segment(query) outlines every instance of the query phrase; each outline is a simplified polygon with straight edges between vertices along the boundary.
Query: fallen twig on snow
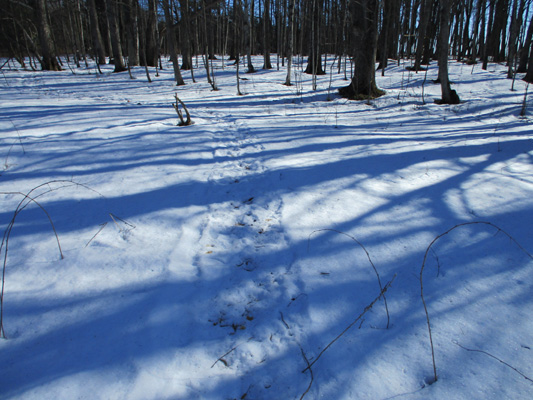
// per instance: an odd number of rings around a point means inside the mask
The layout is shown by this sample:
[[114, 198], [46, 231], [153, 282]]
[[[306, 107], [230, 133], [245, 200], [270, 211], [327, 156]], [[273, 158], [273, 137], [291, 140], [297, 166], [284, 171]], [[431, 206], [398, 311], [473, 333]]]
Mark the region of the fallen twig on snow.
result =
[[280, 315], [282, 323], [283, 323], [287, 330], [290, 330], [290, 328], [286, 321], [285, 321], [283, 313], [280, 310]]
[[304, 373], [314, 365], [320, 358], [329, 347], [339, 339], [365, 315], [374, 305], [378, 301], [383, 297], [385, 293], [389, 288], [396, 277], [396, 273], [391, 280], [384, 286], [380, 293], [369, 305], [365, 307], [364, 311], [350, 324], [336, 337], [328, 344], [308, 366], [301, 372]]
[[[225, 353], [221, 356], [212, 364], [211, 368], [213, 368], [219, 361], [221, 362], [227, 367], [229, 366], [226, 360], [224, 360], [224, 357], [228, 355], [235, 350], [242, 344], [245, 342], [241, 342]], [[253, 338], [254, 337], [250, 337], [247, 341], [248, 342], [252, 340]]]
[[[344, 232], [333, 229], [321, 229], [312, 232], [309, 236], [308, 241], [308, 252], [309, 250], [309, 243], [311, 235], [318, 232], [328, 231], [338, 233], [344, 235], [352, 240], [356, 243], [362, 248], [366, 255], [376, 275], [380, 290], [383, 292], [383, 288], [379, 274], [376, 267], [372, 261], [369, 253], [363, 244], [354, 237]], [[386, 329], [388, 329], [390, 324], [390, 319], [387, 301], [386, 296], [383, 295], [384, 302], [387, 318], [387, 322]]]
[[88, 247], [89, 245], [96, 236], [106, 227], [107, 223], [107, 222], [104, 223], [99, 225], [101, 226], [99, 230], [96, 233], [88, 242], [85, 247]]
[[506, 366], [510, 368], [519, 374], [524, 378], [529, 381], [533, 383], [533, 380], [524, 374], [516, 368], [506, 362], [491, 354], [485, 351], [476, 349], [470, 349], [463, 346], [456, 341], [454, 339], [453, 343], [465, 350], [471, 352], [478, 352], [486, 355], [498, 361]]
[[228, 364], [226, 360], [224, 360], [225, 355], [226, 356], [235, 350], [238, 346], [238, 345], [234, 347], [221, 356], [215, 361], [211, 367], [212, 369], [219, 361], [222, 362], [227, 368], [228, 366]]
[[117, 226], [120, 232], [125, 231], [123, 228], [121, 228], [117, 221], [118, 220], [129, 226], [131, 229], [135, 229], [135, 225], [134, 225], [115, 215], [111, 213], [109, 213], [109, 214], [113, 221]]
[[310, 374], [310, 381], [308, 386], [306, 390], [302, 395], [300, 398], [300, 400], [302, 400], [305, 396], [310, 390], [314, 381], [314, 377], [313, 372], [311, 368], [311, 364], [310, 364], [308, 359], [303, 349], [300, 344], [300, 348], [302, 356], [304, 359], [307, 365], [307, 369], [309, 370]]

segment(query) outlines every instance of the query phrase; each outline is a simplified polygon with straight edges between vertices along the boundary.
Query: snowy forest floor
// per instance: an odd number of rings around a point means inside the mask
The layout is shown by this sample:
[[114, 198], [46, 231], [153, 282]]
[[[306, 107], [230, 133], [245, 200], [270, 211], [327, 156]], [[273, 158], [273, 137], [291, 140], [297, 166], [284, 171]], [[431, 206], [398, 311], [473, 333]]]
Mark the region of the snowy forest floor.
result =
[[[520, 118], [526, 83], [506, 79], [506, 67], [492, 63], [486, 72], [479, 66], [450, 63], [450, 77], [463, 103], [447, 107], [433, 103], [440, 96], [436, 64], [417, 74], [405, 70], [410, 61], [393, 64], [377, 82], [387, 95], [367, 103], [338, 98], [335, 90], [348, 84], [331, 64], [313, 92], [310, 78], [296, 65], [292, 87], [284, 86], [285, 68], [241, 75], [241, 96], [237, 96], [235, 66], [219, 60], [214, 63], [218, 91], [212, 91], [202, 68], [195, 69], [196, 84], [184, 70], [187, 86], [175, 87], [170, 64], [149, 84], [143, 68], [134, 68], [131, 73], [111, 74], [112, 66], [105, 66], [103, 76], [80, 67], [57, 72], [33, 72], [4, 67], [0, 81], [0, 156], [4, 165], [0, 180], [0, 224], [5, 232], [1, 255], [4, 268], [3, 323], [7, 339], [0, 339], [0, 398], [7, 399], [469, 399], [530, 399], [533, 395], [533, 159], [532, 101]], [[176, 91], [190, 110], [194, 125], [179, 128], [172, 104]], [[423, 265], [423, 288], [432, 330], [438, 381], [433, 383], [433, 364], [420, 282]], [[378, 296], [390, 281], [386, 296]]]

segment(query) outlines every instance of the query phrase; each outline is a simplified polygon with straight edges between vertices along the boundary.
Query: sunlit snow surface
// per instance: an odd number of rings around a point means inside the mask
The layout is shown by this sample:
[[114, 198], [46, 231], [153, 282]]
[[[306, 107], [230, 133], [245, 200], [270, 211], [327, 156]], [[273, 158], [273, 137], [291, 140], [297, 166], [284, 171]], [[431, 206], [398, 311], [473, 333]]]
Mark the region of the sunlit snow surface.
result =
[[[312, 91], [311, 77], [302, 73], [297, 62], [292, 87], [284, 86], [285, 68], [240, 75], [242, 96], [237, 96], [235, 66], [219, 59], [215, 64], [216, 91], [207, 83], [201, 63], [195, 70], [196, 84], [185, 70], [186, 86], [174, 86], [170, 64], [148, 83], [143, 67], [114, 75], [111, 66], [105, 66], [103, 75], [71, 65], [60, 72], [34, 72], [2, 67], [0, 81], [0, 156], [4, 166], [0, 179], [0, 222], [3, 232], [15, 216], [13, 229], [5, 233], [1, 256], [5, 267], [3, 323], [7, 339], [0, 340], [0, 398], [11, 399], [372, 399], [531, 399], [533, 394], [533, 167], [532, 99], [528, 98], [525, 118], [520, 118], [526, 83], [506, 79], [506, 67], [450, 64], [450, 77], [463, 103], [445, 107], [433, 103], [440, 95], [436, 64], [418, 75], [405, 69], [409, 62], [393, 64], [377, 82], [388, 94], [371, 102], [353, 102], [337, 97], [336, 89], [348, 83], [330, 59], [326, 76], [318, 77], [318, 90]], [[434, 239], [456, 225], [473, 222], [485, 222], [459, 226], [436, 241], [428, 251], [423, 274], [424, 293], [431, 322], [438, 380], [434, 385], [431, 351], [420, 286], [420, 274], [426, 251]], [[172, 106], [175, 91], [189, 108], [195, 125], [177, 128], [178, 118]], [[381, 292], [373, 263], [384, 287], [395, 276], [386, 296], [390, 325], [383, 297], [364, 312]], [[26, 207], [14, 215], [21, 200]], [[53, 227], [64, 255], [62, 260]]]

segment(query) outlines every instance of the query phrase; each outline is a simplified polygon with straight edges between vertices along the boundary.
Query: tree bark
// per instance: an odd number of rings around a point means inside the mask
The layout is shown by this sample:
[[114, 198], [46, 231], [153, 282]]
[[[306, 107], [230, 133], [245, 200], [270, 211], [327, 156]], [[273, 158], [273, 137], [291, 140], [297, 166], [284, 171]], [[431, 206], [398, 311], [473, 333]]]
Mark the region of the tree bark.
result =
[[390, 0], [383, 5], [383, 20], [381, 32], [378, 39], [380, 53], [377, 57], [379, 58], [379, 64], [377, 70], [381, 69], [383, 75], [388, 63], [388, 39], [390, 27], [391, 19], [391, 5], [392, 1]]
[[286, 80], [284, 84], [287, 86], [291, 86], [291, 76], [292, 62], [292, 58], [294, 51], [294, 12], [295, 0], [289, 0], [289, 9], [288, 13], [289, 23], [288, 46], [287, 53], [288, 51], [287, 58], [287, 73]]
[[397, 58], [398, 35], [401, 22], [400, 17], [400, 7], [399, 0], [389, 0], [384, 2], [383, 9], [383, 21], [381, 31], [378, 40], [378, 45], [379, 53], [377, 56], [379, 60], [379, 64], [378, 69], [382, 69], [382, 74], [384, 74], [384, 70], [388, 65], [388, 58]]
[[437, 33], [437, 27], [439, 24], [439, 14], [438, 12], [439, 0], [433, 0], [428, 3], [429, 8], [428, 12], [430, 17], [428, 23], [424, 40], [423, 49], [423, 54], [421, 62], [422, 65], [429, 65], [432, 58], [435, 55], [433, 43], [438, 42]]
[[527, 67], [529, 58], [529, 53], [530, 53], [533, 36], [533, 17], [529, 24], [528, 30], [527, 30], [525, 42], [523, 48], [521, 49], [520, 60], [519, 65], [517, 71], [522, 73], [527, 71]]
[[215, 54], [216, 50], [215, 39], [217, 35], [217, 31], [215, 22], [212, 13], [213, 8], [216, 1], [212, 1], [206, 2], [205, 0], [203, 1], [204, 15], [204, 21], [205, 27], [206, 41], [208, 52], [208, 60], [216, 60]]
[[518, 0], [513, 0], [511, 16], [510, 35], [509, 40], [508, 63], [508, 72], [507, 76], [509, 79], [513, 79], [515, 62], [518, 40], [518, 35], [521, 23], [523, 9], [518, 10]]
[[81, 56], [85, 62], [86, 69], [87, 67], [88, 69], [87, 52], [85, 42], [85, 36], [83, 19], [83, 15], [81, 11], [81, 4], [80, 0], [76, 0], [74, 15], [74, 19], [77, 32], [80, 32], [76, 35], [79, 42], [79, 47], [81, 52]]
[[509, 10], [509, 0], [497, 0], [494, 24], [496, 28], [494, 35], [494, 62], [501, 62], [505, 60], [505, 53], [507, 34], [507, 26]]
[[306, 74], [319, 75], [324, 75], [325, 73], [321, 62], [322, 56], [321, 52], [320, 39], [321, 38], [320, 31], [323, 7], [323, 0], [313, 0], [311, 11], [311, 35], [308, 62], [305, 72]]
[[50, 27], [48, 23], [48, 12], [46, 2], [45, 0], [33, 0], [34, 13], [37, 23], [39, 40], [42, 57], [40, 58], [42, 70], [60, 71], [61, 69], [56, 56]]
[[523, 80], [529, 83], [533, 83], [533, 51], [531, 51], [529, 58], [528, 67], [527, 72]]
[[173, 65], [174, 74], [175, 80], [177, 85], [186, 85], [181, 75], [180, 68], [178, 61], [176, 46], [176, 40], [175, 36], [174, 23], [170, 10], [170, 0], [164, 0], [162, 2], [164, 11], [166, 26], [166, 35], [167, 43], [169, 51], [170, 59]]
[[354, 60], [354, 73], [350, 85], [339, 89], [339, 94], [343, 97], [359, 100], [374, 98], [381, 96], [385, 93], [377, 87], [375, 79], [377, 38], [378, 6], [378, 0], [351, 0], [349, 6], [352, 49]]
[[252, 49], [251, 40], [252, 42], [251, 22], [251, 18], [250, 11], [249, 2], [254, 0], [244, 0], [244, 35], [245, 49], [247, 60], [247, 73], [252, 73], [256, 72], [256, 71], [252, 63], [251, 55]]
[[413, 48], [415, 48], [415, 55], [416, 51], [415, 45], [417, 40], [416, 29], [417, 19], [418, 21], [418, 15], [417, 11], [421, 0], [414, 0], [412, 5], [411, 10], [409, 25], [409, 34], [407, 42], [407, 56], [409, 59], [412, 55]]
[[451, 7], [450, 2], [452, 0], [440, 0], [440, 20], [439, 47], [438, 59], [439, 67], [438, 77], [441, 85], [442, 99], [437, 103], [442, 104], [457, 104], [461, 101], [455, 90], [452, 90], [450, 85], [448, 73], [448, 60], [449, 44], [450, 22]]
[[[466, 9], [465, 10], [466, 14], [465, 19], [465, 25], [463, 31], [461, 47], [461, 56], [471, 58], [476, 56], [472, 54], [472, 49], [470, 45], [470, 41], [469, 36], [471, 30], [470, 25], [473, 13], [473, 0], [468, 0], [465, 5]], [[477, 31], [474, 34], [474, 39], [472, 39], [472, 42], [475, 42], [475, 38], [477, 35]]]
[[423, 52], [426, 41], [427, 33], [428, 29], [428, 25], [431, 15], [431, 4], [433, 0], [421, 0], [420, 18], [420, 22], [417, 41], [416, 53], [415, 58], [414, 71], [420, 71], [421, 67]]
[[[488, 28], [489, 32], [487, 35], [486, 60], [484, 60], [484, 67], [488, 62], [488, 57], [492, 57], [495, 62], [499, 62], [499, 52], [501, 40], [501, 34], [504, 22], [503, 18], [502, 9], [503, 5], [501, 0], [490, 0], [489, 3], [490, 7], [489, 16], [489, 23]], [[507, 16], [505, 10], [505, 19]]]
[[271, 27], [270, 14], [270, 0], [264, 0], [263, 25], [263, 44], [264, 62], [263, 69], [272, 69], [270, 54], [270, 31]]
[[159, 50], [158, 38], [157, 15], [157, 0], [148, 0], [148, 16], [146, 38], [146, 62], [148, 66], [156, 67], [158, 66]]
[[112, 0], [106, 0], [108, 20], [109, 22], [109, 30], [114, 61], [115, 68], [114, 71], [116, 73], [128, 70], [125, 66], [122, 53], [122, 48], [118, 22], [116, 15], [115, 8], [115, 2]]
[[138, 0], [128, 0], [128, 4], [125, 5], [125, 15], [127, 34], [128, 56], [128, 66], [139, 66], [139, 38], [138, 17], [137, 10], [138, 4]]
[[482, 4], [477, 5], [482, 8], [481, 13], [482, 26], [481, 33], [482, 40], [479, 41], [482, 43], [481, 57], [482, 63], [482, 70], [486, 70], [488, 66], [488, 49], [489, 45], [488, 44], [490, 33], [491, 26], [492, 22], [492, 13], [490, 13], [488, 26], [487, 27], [486, 14], [487, 14], [486, 5], [484, 8]]
[[191, 55], [190, 28], [190, 23], [189, 19], [190, 17], [188, 0], [179, 0], [182, 17], [182, 33], [181, 37], [182, 59], [182, 63], [181, 70], [188, 70], [192, 69]]

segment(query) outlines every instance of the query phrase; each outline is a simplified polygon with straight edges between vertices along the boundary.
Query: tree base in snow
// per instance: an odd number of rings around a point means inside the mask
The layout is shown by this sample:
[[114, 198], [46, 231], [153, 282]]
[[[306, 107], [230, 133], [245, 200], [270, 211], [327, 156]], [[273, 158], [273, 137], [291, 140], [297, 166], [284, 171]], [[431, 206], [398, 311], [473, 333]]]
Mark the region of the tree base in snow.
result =
[[447, 104], [460, 104], [460, 99], [456, 91], [455, 90], [451, 90], [450, 95], [450, 99], [439, 99], [435, 100], [435, 103], [440, 105]]
[[41, 61], [41, 64], [42, 70], [51, 71], [61, 71], [62, 69], [57, 58], [55, 57], [43, 57]]
[[414, 66], [408, 66], [407, 65], [406, 70], [414, 72], [426, 71], [427, 69], [428, 68], [420, 67], [418, 69]]
[[338, 89], [338, 91], [341, 97], [346, 98], [352, 100], [368, 100], [377, 98], [385, 94], [386, 92], [378, 88], [375, 85], [367, 90], [359, 91], [355, 91], [354, 85], [350, 84], [350, 85]]
[[[322, 66], [316, 68], [315, 75], [325, 75], [326, 73], [322, 67]], [[309, 64], [304, 72], [304, 73], [312, 75], [313, 73], [313, 66]]]

